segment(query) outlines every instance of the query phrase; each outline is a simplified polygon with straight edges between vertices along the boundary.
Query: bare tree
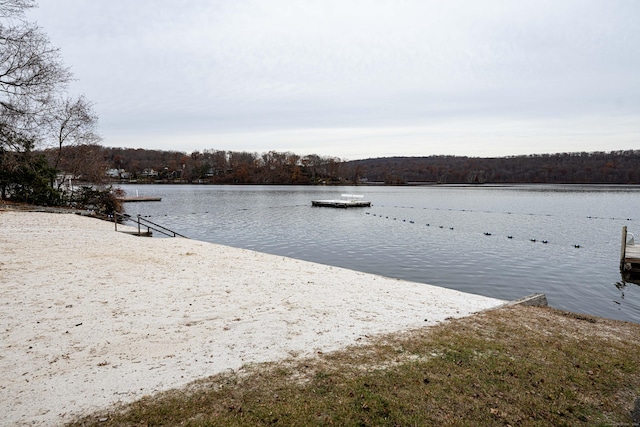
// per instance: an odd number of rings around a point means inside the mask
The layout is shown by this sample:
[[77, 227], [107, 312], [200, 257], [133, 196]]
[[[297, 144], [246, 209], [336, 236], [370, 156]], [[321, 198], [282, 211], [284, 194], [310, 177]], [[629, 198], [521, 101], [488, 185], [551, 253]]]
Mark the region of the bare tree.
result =
[[[62, 64], [59, 49], [52, 47], [46, 34], [36, 25], [26, 20], [25, 11], [36, 6], [35, 0], [0, 0], [0, 188], [0, 194], [3, 198], [20, 196], [17, 191], [27, 187], [28, 193], [38, 195], [28, 199], [34, 203], [57, 203], [62, 200], [57, 189], [53, 189], [57, 169], [62, 166], [76, 170], [84, 163], [88, 171], [83, 175], [99, 177], [100, 162], [101, 158], [96, 147], [99, 138], [95, 130], [97, 119], [90, 104], [82, 97], [72, 99], [60, 97], [71, 78], [71, 72]], [[47, 140], [54, 143], [57, 148], [52, 161], [48, 163], [43, 154], [32, 151], [37, 144]], [[63, 147], [79, 148], [68, 152], [70, 157], [65, 160]]]
[[96, 130], [98, 119], [97, 115], [93, 111], [93, 106], [82, 96], [75, 99], [69, 98], [65, 98], [56, 102], [48, 121], [52, 142], [56, 147], [55, 151], [56, 155], [52, 160], [51, 165], [56, 169], [60, 168], [60, 163], [64, 154], [63, 148], [66, 146], [93, 145], [97, 144], [101, 139]]
[[10, 138], [16, 134], [26, 135], [36, 138], [44, 118], [50, 113], [51, 103], [55, 93], [64, 88], [71, 78], [71, 73], [62, 63], [58, 49], [52, 47], [47, 37], [38, 26], [25, 20], [24, 11], [35, 6], [35, 2], [30, 0], [0, 0], [0, 146], [15, 150], [14, 143], [21, 138]]

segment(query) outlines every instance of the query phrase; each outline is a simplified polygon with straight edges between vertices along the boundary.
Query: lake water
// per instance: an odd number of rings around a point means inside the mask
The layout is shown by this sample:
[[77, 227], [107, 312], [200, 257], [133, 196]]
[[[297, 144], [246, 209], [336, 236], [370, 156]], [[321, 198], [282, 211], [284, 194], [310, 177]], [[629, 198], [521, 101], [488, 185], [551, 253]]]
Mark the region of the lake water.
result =
[[[624, 281], [619, 270], [621, 235], [624, 224], [640, 238], [640, 187], [532, 185], [522, 186], [318, 187], [296, 186], [254, 186], [122, 185], [129, 195], [162, 196], [162, 202], [126, 203], [126, 213], [133, 216], [140, 215], [194, 239], [285, 256], [509, 300], [535, 293], [545, 293], [552, 307], [640, 323], [640, 285]], [[343, 193], [364, 195], [373, 205], [369, 208], [337, 209], [311, 207], [311, 199], [336, 199]]]

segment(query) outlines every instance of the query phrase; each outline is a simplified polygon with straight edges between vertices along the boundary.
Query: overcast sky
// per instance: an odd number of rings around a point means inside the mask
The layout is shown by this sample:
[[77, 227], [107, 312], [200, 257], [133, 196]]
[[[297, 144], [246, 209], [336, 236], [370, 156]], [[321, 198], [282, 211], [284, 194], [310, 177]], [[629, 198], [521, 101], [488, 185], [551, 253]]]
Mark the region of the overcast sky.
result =
[[272, 150], [336, 156], [347, 160], [398, 155], [418, 156], [440, 154], [479, 156], [504, 156], [520, 154], [640, 149], [640, 0], [567, 1], [405, 0], [39, 0], [39, 7], [27, 15], [44, 29], [76, 77], [70, 89], [94, 102], [105, 146], [190, 151], [210, 148], [261, 153]]

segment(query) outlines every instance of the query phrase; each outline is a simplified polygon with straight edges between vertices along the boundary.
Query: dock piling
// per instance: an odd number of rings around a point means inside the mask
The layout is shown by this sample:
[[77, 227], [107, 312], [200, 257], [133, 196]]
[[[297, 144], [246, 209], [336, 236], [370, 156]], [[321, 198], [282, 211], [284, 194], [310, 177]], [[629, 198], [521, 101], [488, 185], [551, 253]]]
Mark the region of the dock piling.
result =
[[623, 226], [622, 229], [621, 251], [620, 262], [620, 269], [623, 270], [624, 268], [626, 253], [626, 248], [627, 230], [627, 226]]

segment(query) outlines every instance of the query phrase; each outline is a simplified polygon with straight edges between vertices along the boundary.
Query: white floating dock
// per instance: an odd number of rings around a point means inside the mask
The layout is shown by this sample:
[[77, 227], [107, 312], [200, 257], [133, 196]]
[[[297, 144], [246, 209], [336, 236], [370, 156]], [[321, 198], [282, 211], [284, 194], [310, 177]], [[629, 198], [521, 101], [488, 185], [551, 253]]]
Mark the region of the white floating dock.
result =
[[341, 199], [323, 200], [318, 200], [312, 201], [312, 206], [321, 207], [345, 208], [354, 207], [368, 207], [372, 206], [370, 201], [359, 200], [365, 196], [359, 195], [353, 195], [343, 194]]

